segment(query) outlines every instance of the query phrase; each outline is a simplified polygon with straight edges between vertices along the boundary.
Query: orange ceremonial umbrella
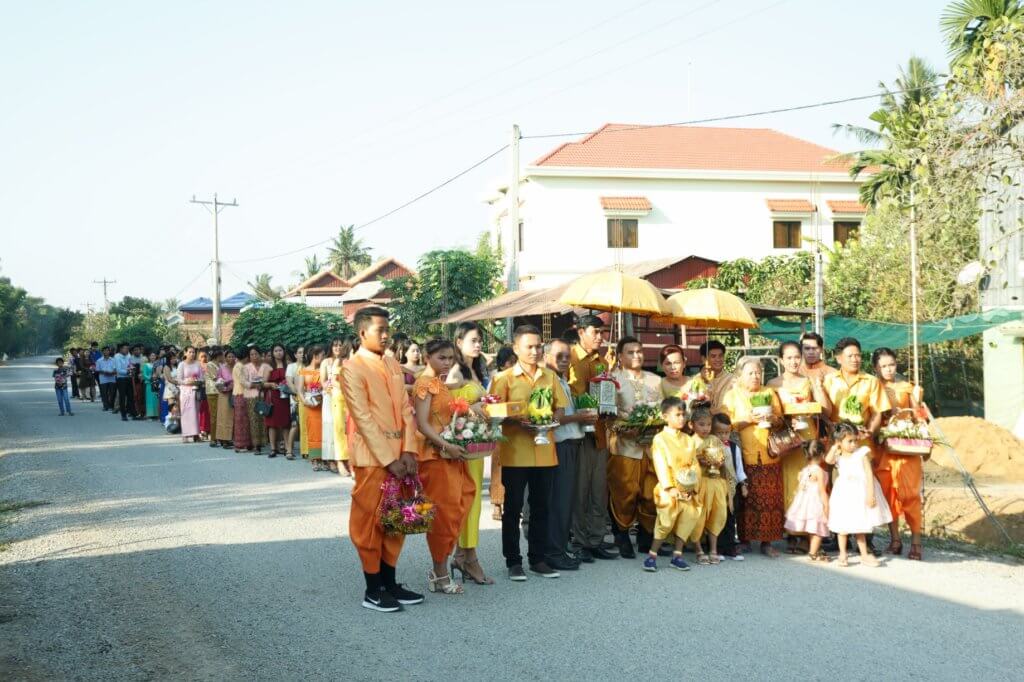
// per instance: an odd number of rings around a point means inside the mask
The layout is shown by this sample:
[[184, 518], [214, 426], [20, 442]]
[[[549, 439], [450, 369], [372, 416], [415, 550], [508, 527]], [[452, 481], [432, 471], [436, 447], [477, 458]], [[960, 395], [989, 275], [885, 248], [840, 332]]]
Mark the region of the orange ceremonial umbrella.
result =
[[657, 287], [646, 280], [617, 271], [613, 270], [594, 273], [580, 277], [569, 285], [558, 301], [576, 307], [615, 312], [623, 312], [654, 316], [668, 315], [670, 310], [663, 296]]
[[732, 294], [713, 288], [700, 288], [678, 292], [667, 299], [667, 304], [670, 310], [669, 315], [655, 315], [656, 321], [696, 327], [720, 329], [751, 329], [759, 327], [751, 306], [742, 299]]

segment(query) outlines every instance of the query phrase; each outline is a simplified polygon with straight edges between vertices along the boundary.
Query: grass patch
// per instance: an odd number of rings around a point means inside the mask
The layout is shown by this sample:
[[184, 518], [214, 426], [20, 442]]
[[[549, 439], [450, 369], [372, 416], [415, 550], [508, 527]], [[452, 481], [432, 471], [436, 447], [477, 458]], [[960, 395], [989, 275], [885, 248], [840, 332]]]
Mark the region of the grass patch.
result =
[[[46, 505], [50, 503], [43, 501], [24, 501], [0, 500], [0, 530], [10, 525], [13, 521], [14, 516], [20, 511]], [[5, 551], [9, 548], [10, 542], [4, 539], [0, 538], [0, 552]]]

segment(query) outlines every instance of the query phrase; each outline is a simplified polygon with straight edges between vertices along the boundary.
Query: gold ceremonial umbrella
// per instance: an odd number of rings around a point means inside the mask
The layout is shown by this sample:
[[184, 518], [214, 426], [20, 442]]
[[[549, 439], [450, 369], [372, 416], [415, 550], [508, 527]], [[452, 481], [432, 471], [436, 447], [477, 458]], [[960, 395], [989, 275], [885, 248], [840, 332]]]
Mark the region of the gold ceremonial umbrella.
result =
[[577, 307], [606, 311], [634, 313], [643, 315], [660, 316], [670, 314], [670, 310], [661, 292], [652, 284], [646, 280], [617, 271], [603, 271], [583, 276], [571, 283], [558, 300], [562, 303]]
[[668, 315], [654, 315], [655, 321], [712, 329], [752, 329], [758, 327], [757, 319], [748, 303], [733, 294], [709, 287], [682, 291], [671, 296], [666, 300], [670, 311]]

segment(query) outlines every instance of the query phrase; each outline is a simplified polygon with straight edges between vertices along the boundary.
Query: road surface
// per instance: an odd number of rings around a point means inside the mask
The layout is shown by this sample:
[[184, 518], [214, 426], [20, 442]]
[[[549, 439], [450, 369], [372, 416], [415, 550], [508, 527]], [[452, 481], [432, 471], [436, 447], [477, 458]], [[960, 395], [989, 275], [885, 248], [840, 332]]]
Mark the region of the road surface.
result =
[[[664, 566], [656, 575], [641, 572], [639, 561], [602, 561], [552, 581], [533, 577], [523, 585], [505, 580], [497, 525], [487, 519], [480, 554], [498, 583], [490, 588], [467, 585], [464, 597], [428, 596], [425, 604], [391, 616], [359, 608], [363, 582], [357, 557], [346, 535], [350, 482], [329, 474], [314, 474], [306, 463], [246, 455], [180, 442], [150, 423], [124, 423], [93, 405], [75, 402], [76, 417], [58, 417], [46, 358], [0, 367], [0, 499], [48, 503], [20, 513], [14, 525], [0, 531], [14, 543], [0, 557], [0, 679], [120, 679], [285, 680], [299, 679], [516, 680], [700, 677], [715, 679], [1020, 679], [1020, 647], [1024, 639], [1024, 567], [992, 560], [931, 552], [926, 563], [890, 560], [881, 569], [811, 565], [805, 558], [751, 559], [679, 573]], [[409, 539], [398, 570], [400, 578], [422, 591], [429, 558], [422, 536]]]

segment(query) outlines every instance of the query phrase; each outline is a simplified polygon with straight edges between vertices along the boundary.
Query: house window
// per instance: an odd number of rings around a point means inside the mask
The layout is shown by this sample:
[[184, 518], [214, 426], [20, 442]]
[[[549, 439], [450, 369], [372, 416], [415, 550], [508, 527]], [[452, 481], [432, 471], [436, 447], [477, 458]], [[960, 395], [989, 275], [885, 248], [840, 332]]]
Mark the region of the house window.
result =
[[774, 248], [791, 248], [789, 249], [801, 248], [802, 224], [800, 221], [773, 221], [773, 240]]
[[607, 238], [608, 248], [638, 248], [638, 219], [625, 219], [611, 218], [607, 220]]
[[855, 238], [860, 227], [860, 223], [856, 221], [837, 221], [833, 223], [833, 233], [834, 243], [844, 245], [851, 239]]

